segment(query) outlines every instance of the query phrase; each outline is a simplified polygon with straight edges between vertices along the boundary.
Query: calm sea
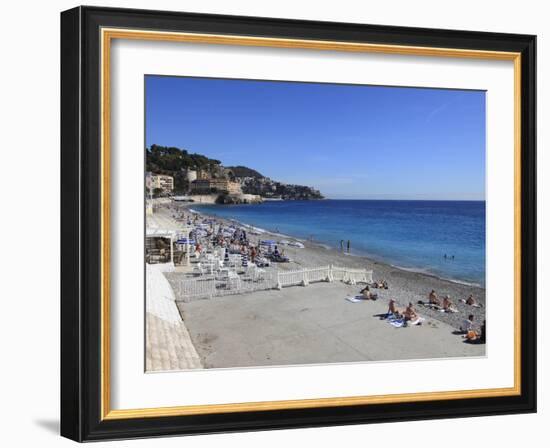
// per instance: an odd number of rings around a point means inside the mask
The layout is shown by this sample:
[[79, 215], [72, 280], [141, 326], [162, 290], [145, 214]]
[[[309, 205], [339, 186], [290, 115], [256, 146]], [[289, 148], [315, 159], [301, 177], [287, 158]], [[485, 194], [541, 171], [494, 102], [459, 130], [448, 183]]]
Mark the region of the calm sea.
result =
[[258, 205], [192, 206], [197, 210], [222, 217], [233, 219], [261, 228], [304, 239], [312, 238], [316, 241], [339, 250], [341, 240], [351, 240], [351, 254], [364, 255], [402, 268], [430, 273], [443, 278], [485, 285], [485, 201], [412, 201], [390, 200], [324, 200], [319, 201], [293, 201], [267, 202]]

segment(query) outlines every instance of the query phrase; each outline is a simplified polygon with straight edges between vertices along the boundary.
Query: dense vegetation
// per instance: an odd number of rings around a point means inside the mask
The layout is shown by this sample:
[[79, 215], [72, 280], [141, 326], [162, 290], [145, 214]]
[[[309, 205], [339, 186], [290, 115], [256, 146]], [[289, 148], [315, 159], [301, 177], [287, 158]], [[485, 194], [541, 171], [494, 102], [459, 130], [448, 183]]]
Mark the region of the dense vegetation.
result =
[[175, 192], [183, 192], [187, 190], [188, 186], [184, 170], [188, 169], [195, 170], [204, 170], [210, 172], [221, 169], [221, 161], [209, 158], [200, 154], [190, 153], [186, 150], [175, 147], [169, 147], [153, 144], [151, 147], [146, 149], [146, 170], [158, 174], [170, 175], [174, 177], [174, 188]]
[[257, 171], [253, 169], [243, 166], [238, 165], [240, 166], [233, 166], [225, 167], [232, 172], [235, 177], [242, 178], [248, 177], [253, 178], [260, 179], [265, 177]]
[[180, 171], [183, 169], [199, 169], [208, 170], [214, 167], [220, 167], [221, 161], [209, 158], [200, 154], [190, 153], [186, 150], [175, 147], [166, 147], [153, 144], [147, 151], [147, 170], [152, 172], [167, 171]]

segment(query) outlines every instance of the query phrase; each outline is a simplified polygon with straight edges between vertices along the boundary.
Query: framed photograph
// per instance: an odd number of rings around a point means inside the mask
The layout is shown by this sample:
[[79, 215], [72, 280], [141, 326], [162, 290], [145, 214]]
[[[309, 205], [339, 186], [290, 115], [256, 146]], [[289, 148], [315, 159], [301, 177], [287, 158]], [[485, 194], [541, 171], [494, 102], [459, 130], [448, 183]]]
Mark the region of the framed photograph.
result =
[[61, 433], [65, 437], [81, 441], [536, 412], [536, 351], [535, 36], [88, 7], [80, 7], [61, 13], [62, 323]]

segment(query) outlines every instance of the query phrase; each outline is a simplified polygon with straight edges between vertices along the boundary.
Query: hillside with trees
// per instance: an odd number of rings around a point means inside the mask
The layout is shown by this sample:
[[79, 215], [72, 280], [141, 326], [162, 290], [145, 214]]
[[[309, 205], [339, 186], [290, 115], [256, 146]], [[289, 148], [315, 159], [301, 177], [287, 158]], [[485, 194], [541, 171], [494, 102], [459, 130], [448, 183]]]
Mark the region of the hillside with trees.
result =
[[257, 171], [253, 169], [243, 166], [227, 166], [229, 167], [225, 167], [232, 172], [234, 176], [235, 177], [240, 178], [244, 178], [248, 177], [258, 179], [264, 178], [264, 176]]
[[223, 167], [221, 160], [211, 159], [201, 154], [191, 153], [184, 149], [153, 144], [146, 151], [146, 171], [158, 174], [168, 175], [174, 177], [174, 194], [189, 194], [189, 182], [187, 176], [187, 170], [206, 172], [210, 178], [230, 178], [240, 183], [243, 193], [259, 195], [265, 198], [274, 198], [288, 200], [296, 200], [323, 199], [322, 193], [311, 187], [299, 185], [292, 185], [272, 180], [253, 169], [242, 165]]

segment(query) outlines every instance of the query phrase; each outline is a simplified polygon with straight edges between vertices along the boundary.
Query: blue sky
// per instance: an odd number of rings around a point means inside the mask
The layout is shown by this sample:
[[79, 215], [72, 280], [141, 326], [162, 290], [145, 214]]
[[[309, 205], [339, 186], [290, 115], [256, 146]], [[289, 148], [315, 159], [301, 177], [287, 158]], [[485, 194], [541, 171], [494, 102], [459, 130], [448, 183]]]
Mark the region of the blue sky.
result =
[[338, 199], [456, 199], [485, 200], [485, 91], [471, 91], [331, 84], [146, 76], [146, 145], [156, 144], [181, 148], [221, 160], [224, 165], [246, 165], [275, 180], [312, 186], [319, 189], [326, 197]]

